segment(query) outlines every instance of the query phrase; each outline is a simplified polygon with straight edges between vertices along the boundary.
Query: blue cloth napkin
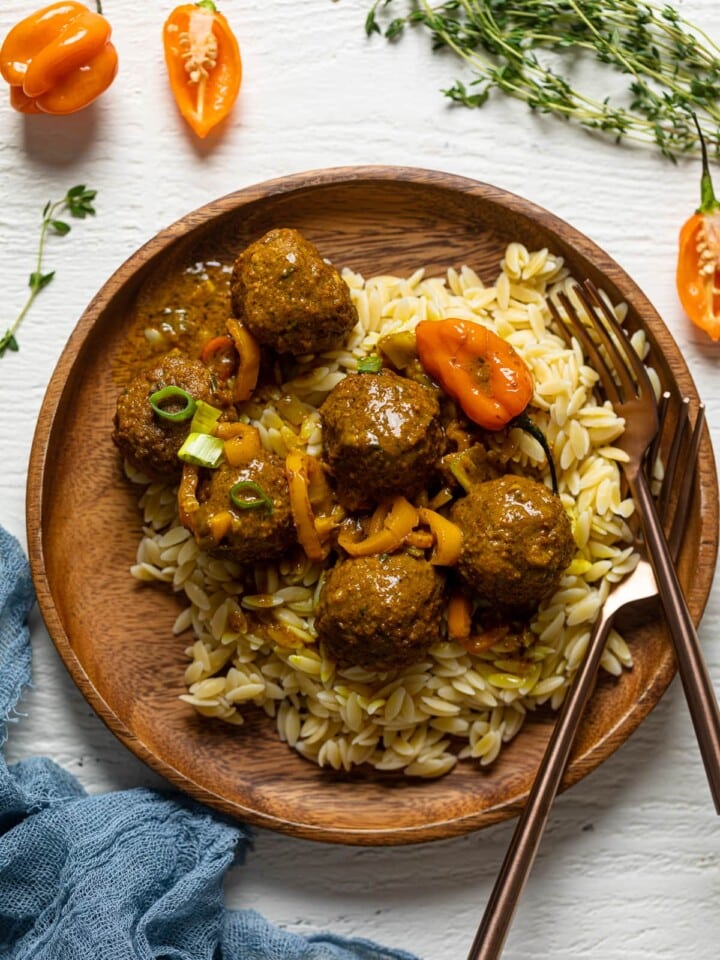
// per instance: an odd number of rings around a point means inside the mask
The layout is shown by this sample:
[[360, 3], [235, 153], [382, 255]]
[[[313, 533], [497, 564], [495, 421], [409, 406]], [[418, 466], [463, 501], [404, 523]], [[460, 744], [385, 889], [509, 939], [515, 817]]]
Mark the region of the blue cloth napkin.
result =
[[[48, 758], [34, 757], [8, 767], [0, 751], [0, 960], [207, 960], [415, 960], [410, 953], [383, 948], [369, 941], [324, 934], [302, 937], [280, 930], [254, 911], [227, 911], [223, 905], [222, 878], [234, 860], [241, 863], [252, 838], [247, 828], [227, 821], [178, 794], [141, 789], [89, 796], [75, 778]], [[31, 674], [30, 642], [27, 617], [35, 598], [27, 561], [17, 540], [0, 526], [0, 747], [7, 739], [7, 723]]]

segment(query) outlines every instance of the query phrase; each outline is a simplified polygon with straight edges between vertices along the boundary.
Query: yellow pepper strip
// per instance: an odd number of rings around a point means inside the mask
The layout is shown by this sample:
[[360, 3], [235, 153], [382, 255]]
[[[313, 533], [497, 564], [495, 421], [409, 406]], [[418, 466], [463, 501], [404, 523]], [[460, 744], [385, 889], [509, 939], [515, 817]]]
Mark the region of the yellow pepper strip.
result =
[[464, 639], [460, 638], [459, 641], [471, 654], [479, 654], [493, 647], [502, 641], [509, 631], [509, 626], [498, 626], [485, 629], [482, 633], [473, 635]]
[[470, 598], [465, 593], [454, 593], [450, 598], [447, 610], [447, 622], [448, 636], [450, 640], [462, 642], [467, 641], [470, 636], [472, 621], [472, 606]]
[[219, 543], [231, 530], [233, 523], [233, 515], [227, 510], [209, 517], [207, 523], [211, 535], [215, 543]]
[[261, 454], [262, 446], [259, 431], [253, 425], [242, 423], [226, 423], [216, 425], [214, 434], [224, 440], [224, 453], [227, 463], [231, 466], [238, 467]]
[[407, 536], [405, 541], [407, 545], [422, 550], [428, 549], [434, 546], [435, 541], [431, 533], [427, 531], [418, 530], [414, 530]]
[[435, 511], [422, 507], [419, 511], [420, 521], [430, 527], [435, 541], [435, 548], [430, 558], [430, 562], [435, 565], [450, 566], [455, 565], [459, 559], [462, 548], [463, 536], [461, 529], [454, 523]]
[[286, 476], [288, 481], [290, 504], [299, 543], [310, 560], [321, 561], [327, 557], [330, 549], [330, 542], [323, 542], [315, 524], [315, 518], [310, 496], [310, 475], [315, 469], [322, 470], [318, 462], [313, 458], [299, 450], [292, 450], [287, 455], [285, 465]]
[[235, 378], [233, 393], [234, 402], [241, 403], [249, 399], [256, 387], [259, 374], [261, 354], [259, 345], [253, 336], [237, 320], [229, 319], [226, 324], [228, 330], [235, 344], [239, 357], [238, 369]]
[[338, 538], [338, 544], [351, 556], [356, 557], [392, 552], [400, 547], [419, 521], [418, 511], [404, 496], [397, 496], [390, 502], [390, 507], [381, 530], [368, 536], [362, 541], [354, 541], [347, 531], [341, 532]]
[[199, 503], [196, 494], [199, 476], [199, 469], [195, 466], [185, 462], [178, 491], [178, 511], [181, 524], [191, 530], [194, 514], [199, 510]]
[[255, 431], [259, 438], [259, 433], [256, 428], [249, 424], [242, 421], [217, 421], [213, 428], [213, 435], [223, 440], [244, 436], [249, 429]]
[[375, 535], [384, 529], [386, 520], [392, 504], [392, 500], [386, 500], [377, 506], [370, 519], [367, 526], [367, 536]]

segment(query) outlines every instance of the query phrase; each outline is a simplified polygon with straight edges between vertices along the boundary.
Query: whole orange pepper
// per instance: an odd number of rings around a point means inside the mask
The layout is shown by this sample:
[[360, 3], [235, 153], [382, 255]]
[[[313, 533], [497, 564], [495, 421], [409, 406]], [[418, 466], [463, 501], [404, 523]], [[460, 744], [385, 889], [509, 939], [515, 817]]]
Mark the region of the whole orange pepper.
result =
[[676, 282], [678, 294], [683, 307], [690, 320], [714, 340], [720, 340], [720, 212], [720, 204], [715, 195], [710, 173], [706, 145], [698, 124], [702, 155], [701, 204], [695, 212], [685, 223], [680, 231]]
[[224, 15], [218, 11], [212, 0], [200, 0], [200, 2], [182, 4], [173, 10], [165, 23], [163, 31], [163, 44], [170, 85], [180, 112], [197, 136], [203, 138], [229, 114], [238, 95], [242, 77], [242, 63], [238, 43]]
[[118, 61], [116, 49], [110, 41], [111, 27], [106, 18], [74, 0], [65, 0], [38, 10], [15, 25], [7, 35], [0, 49], [0, 73], [10, 85], [10, 101], [15, 110], [26, 113], [70, 114], [86, 107], [108, 88], [117, 73]]
[[415, 329], [418, 356], [424, 368], [459, 405], [470, 420], [488, 430], [499, 430], [523, 412], [532, 398], [533, 384], [531, 374], [524, 361], [507, 341], [480, 324], [460, 319], [447, 319], [438, 321], [421, 321]]

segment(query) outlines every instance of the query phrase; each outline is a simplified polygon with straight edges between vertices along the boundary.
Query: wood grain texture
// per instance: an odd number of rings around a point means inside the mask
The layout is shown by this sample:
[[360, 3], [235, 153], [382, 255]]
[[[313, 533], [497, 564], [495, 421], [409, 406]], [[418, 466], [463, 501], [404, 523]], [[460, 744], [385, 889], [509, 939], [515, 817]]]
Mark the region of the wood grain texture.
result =
[[[455, 836], [512, 816], [523, 802], [547, 738], [551, 716], [533, 717], [488, 772], [464, 762], [446, 778], [432, 782], [322, 771], [280, 743], [271, 720], [252, 718], [241, 730], [206, 723], [181, 701], [184, 641], [171, 635], [178, 604], [171, 595], [136, 584], [126, 571], [133, 560], [141, 527], [134, 496], [123, 476], [109, 436], [116, 391], [111, 374], [127, 333], [132, 305], [143, 284], [161, 275], [170, 260], [189, 263], [212, 254], [229, 256], [273, 226], [294, 226], [306, 234], [338, 267], [347, 265], [367, 275], [382, 272], [408, 273], [423, 265], [433, 274], [467, 262], [481, 275], [493, 277], [507, 242], [520, 239], [530, 248], [546, 246], [563, 256], [575, 275], [589, 277], [612, 297], [631, 304], [630, 324], [646, 328], [652, 348], [651, 361], [671, 389], [696, 396], [693, 380], [668, 330], [636, 285], [607, 255], [571, 226], [516, 196], [478, 182], [433, 171], [401, 167], [351, 167], [295, 175], [234, 193], [194, 212], [152, 239], [118, 270], [94, 298], [73, 333], [53, 375], [39, 417], [30, 462], [27, 496], [28, 545], [40, 607], [51, 637], [78, 687], [107, 725], [135, 754], [175, 785], [216, 808], [259, 825], [305, 838], [366, 845], [397, 844]], [[635, 667], [620, 679], [600, 682], [580, 735], [564, 786], [570, 786], [607, 758], [653, 709], [673, 676], [674, 662], [660, 617], [631, 630]], [[699, 621], [710, 590], [718, 543], [717, 480], [711, 446], [706, 435], [691, 522], [679, 569], [695, 623]]]

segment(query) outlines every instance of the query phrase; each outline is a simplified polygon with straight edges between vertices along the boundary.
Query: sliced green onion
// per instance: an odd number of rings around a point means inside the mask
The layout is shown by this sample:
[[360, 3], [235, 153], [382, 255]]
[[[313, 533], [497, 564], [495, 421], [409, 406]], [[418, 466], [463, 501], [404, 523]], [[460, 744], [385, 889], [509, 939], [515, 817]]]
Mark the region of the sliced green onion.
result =
[[218, 467], [223, 460], [224, 452], [224, 444], [222, 440], [205, 433], [199, 433], [191, 432], [188, 436], [178, 452], [178, 457], [185, 462], [196, 466], [205, 467], [213, 469]]
[[358, 373], [378, 373], [382, 368], [382, 358], [377, 354], [373, 354], [359, 360], [357, 367]]
[[[162, 419], [174, 422], [180, 422], [188, 420], [194, 415], [197, 405], [190, 393], [174, 385], [169, 385], [150, 394], [149, 401], [150, 405], [156, 415]], [[185, 406], [176, 411], [171, 411], [164, 408], [163, 404], [169, 401], [180, 401], [184, 401]]]
[[[233, 485], [230, 491], [230, 499], [235, 506], [241, 510], [266, 508], [271, 514], [274, 512], [274, 504], [272, 499], [263, 488], [261, 485], [254, 481], [239, 481]], [[242, 494], [255, 494], [255, 496], [248, 496], [246, 497]]]
[[191, 432], [196, 433], [201, 433], [212, 434], [221, 414], [221, 410], [199, 399], [196, 403], [196, 409], [190, 427]]

